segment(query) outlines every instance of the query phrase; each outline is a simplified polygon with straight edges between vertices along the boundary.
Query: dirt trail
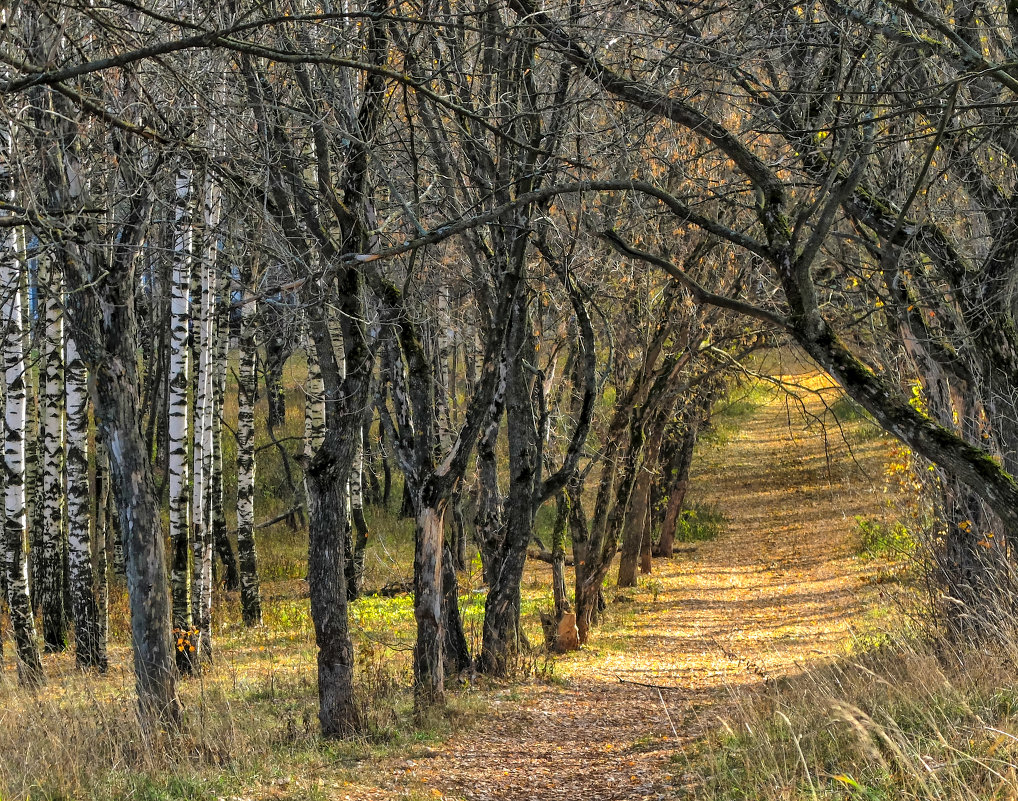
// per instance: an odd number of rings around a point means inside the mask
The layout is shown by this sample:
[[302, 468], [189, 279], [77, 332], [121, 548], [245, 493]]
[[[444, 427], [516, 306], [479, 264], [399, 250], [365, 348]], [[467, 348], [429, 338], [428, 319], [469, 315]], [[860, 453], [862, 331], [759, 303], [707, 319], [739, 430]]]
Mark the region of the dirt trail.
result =
[[[671, 760], [681, 743], [710, 725], [734, 689], [797, 670], [801, 665], [843, 651], [851, 629], [860, 625], [868, 589], [865, 566], [853, 557], [855, 515], [879, 513], [880, 460], [887, 446], [877, 439], [854, 447], [855, 459], [833, 430], [828, 452], [818, 428], [810, 430], [799, 406], [780, 394], [756, 410], [724, 447], [707, 450], [698, 460], [691, 499], [718, 505], [729, 520], [727, 535], [668, 561], [655, 559], [654, 574], [612, 604], [606, 626], [596, 631], [590, 648], [556, 663], [557, 680], [508, 689], [494, 700], [490, 719], [438, 748], [380, 767], [379, 783], [396, 796], [511, 801], [526, 799], [657, 799], [682, 782], [682, 765]], [[812, 393], [801, 393], [807, 414], [823, 415], [824, 401]], [[814, 389], [830, 385], [823, 375], [805, 374], [793, 379]], [[620, 680], [670, 688], [660, 690]]]

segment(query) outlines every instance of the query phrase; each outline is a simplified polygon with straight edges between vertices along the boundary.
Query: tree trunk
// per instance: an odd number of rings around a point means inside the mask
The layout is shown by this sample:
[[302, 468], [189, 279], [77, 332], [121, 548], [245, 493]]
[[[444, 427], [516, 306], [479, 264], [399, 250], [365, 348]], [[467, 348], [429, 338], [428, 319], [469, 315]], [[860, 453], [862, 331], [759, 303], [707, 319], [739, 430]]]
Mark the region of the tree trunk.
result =
[[89, 423], [86, 372], [73, 338], [69, 336], [66, 341], [66, 367], [65, 371], [67, 416], [67, 503], [69, 586], [71, 598], [71, 609], [74, 623], [76, 661], [79, 668], [97, 668], [104, 673], [107, 667], [105, 643], [102, 639], [103, 631], [100, 625], [89, 529], [88, 430]]
[[[212, 423], [213, 355], [212, 318], [213, 302], [212, 269], [206, 248], [206, 257], [199, 262], [196, 268], [196, 281], [200, 296], [200, 308], [195, 331], [198, 351], [195, 393], [191, 511], [192, 517], [193, 576], [192, 613], [194, 626], [199, 630], [196, 657], [199, 664], [208, 664], [212, 658], [211, 623], [213, 546], [211, 528], [211, 507]], [[206, 186], [206, 236], [211, 236], [211, 224], [209, 190]]]
[[[15, 228], [10, 228], [5, 238], [4, 251], [0, 256], [0, 300], [6, 331], [4, 342], [5, 445], [4, 566], [8, 608], [15, 641], [19, 681], [28, 686], [38, 686], [44, 679], [29, 591], [26, 542], [25, 491], [25, 458], [23, 432], [25, 428], [26, 399], [24, 378], [26, 371], [23, 348], [21, 310], [21, 278], [18, 267], [18, 236]], [[9, 200], [12, 193], [5, 192], [5, 199]]]
[[495, 451], [501, 420], [501, 412], [493, 419], [489, 420], [482, 433], [477, 446], [478, 495], [474, 523], [474, 533], [481, 559], [483, 579], [490, 588], [495, 580], [494, 572], [499, 546], [504, 538], [503, 499], [498, 483], [497, 466]]
[[668, 467], [669, 477], [668, 486], [670, 490], [658, 544], [654, 555], [670, 559], [673, 554], [675, 537], [680, 514], [689, 483], [689, 476], [697, 435], [697, 426], [691, 421], [686, 424], [673, 459]]
[[350, 475], [348, 488], [350, 512], [349, 518], [351, 523], [349, 550], [346, 569], [347, 573], [347, 597], [352, 600], [358, 596], [364, 568], [364, 556], [368, 538], [368, 529], [363, 509], [363, 490], [362, 479], [363, 475], [364, 437], [364, 427], [359, 427], [354, 435], [357, 440], [354, 460]]
[[569, 601], [565, 573], [565, 539], [570, 510], [570, 503], [567, 493], [563, 491], [556, 497], [557, 512], [552, 535], [552, 582], [555, 622], [559, 622], [564, 614], [573, 610]]
[[223, 279], [222, 274], [214, 275], [217, 285], [217, 290], [214, 308], [214, 351], [213, 374], [212, 432], [211, 513], [211, 530], [213, 545], [223, 567], [223, 582], [226, 591], [235, 592], [241, 587], [237, 561], [229, 538], [224, 503], [223, 472], [223, 423], [229, 338], [229, 305], [228, 301], [229, 281]]
[[96, 624], [97, 638], [100, 649], [97, 659], [100, 665], [108, 663], [109, 595], [109, 557], [111, 546], [111, 541], [116, 542], [117, 538], [110, 523], [113, 516], [109, 511], [111, 501], [109, 484], [108, 457], [106, 449], [99, 437], [95, 435], [94, 484], [95, 505], [93, 551], [96, 609], [97, 613]]
[[454, 552], [450, 544], [446, 543], [443, 548], [442, 575], [442, 594], [443, 624], [445, 639], [443, 653], [445, 674], [454, 676], [470, 669], [473, 663], [463, 627], [458, 605], [459, 591]]
[[527, 548], [533, 537], [539, 475], [539, 433], [534, 411], [534, 381], [526, 366], [536, 364], [536, 352], [526, 292], [521, 292], [516, 300], [506, 350], [512, 354], [507, 367], [506, 398], [506, 415], [509, 444], [509, 491], [506, 506], [505, 533], [492, 565], [492, 578], [485, 604], [480, 670], [495, 675], [505, 675], [524, 642], [519, 626], [520, 590]]
[[631, 587], [636, 585], [636, 572], [641, 553], [647, 518], [652, 475], [646, 462], [638, 471], [624, 525], [617, 583], [618, 587]]
[[64, 451], [63, 428], [63, 328], [61, 316], [61, 279], [52, 261], [58, 257], [59, 250], [40, 257], [40, 288], [43, 294], [42, 300], [44, 327], [42, 350], [44, 377], [41, 383], [42, 450], [43, 454], [41, 498], [42, 506], [42, 522], [41, 551], [38, 567], [38, 589], [42, 614], [43, 637], [46, 652], [57, 652], [66, 649], [64, 565], [66, 549], [63, 522], [63, 459]]
[[347, 526], [345, 507], [345, 482], [340, 482], [335, 461], [323, 448], [313, 459], [305, 473], [305, 484], [308, 502], [309, 538], [308, 577], [312, 618], [316, 633], [319, 700], [319, 719], [324, 737], [344, 737], [356, 731], [358, 724], [358, 713], [353, 694], [353, 648], [349, 633], [347, 593], [345, 583], [345, 550], [343, 533]]
[[[192, 235], [190, 220], [191, 171], [182, 167], [178, 172], [175, 183], [175, 220], [171, 282], [171, 298], [168, 413], [169, 530], [172, 554], [172, 594], [173, 626], [181, 631], [190, 630], [192, 623], [191, 579], [191, 541], [188, 449], [190, 421], [188, 410], [188, 394], [190, 383], [190, 355], [189, 342]], [[190, 669], [189, 656], [178, 656], [178, 665], [185, 671]]]
[[247, 626], [261, 625], [261, 604], [254, 527], [255, 453], [254, 428], [254, 408], [257, 400], [256, 349], [254, 325], [255, 303], [250, 286], [251, 268], [247, 265], [242, 280], [245, 286], [241, 310], [240, 357], [238, 385], [237, 477], [237, 545], [239, 560], [242, 619]]
[[428, 709], [444, 706], [444, 663], [443, 654], [445, 637], [442, 610], [442, 575], [445, 499], [441, 499], [437, 505], [432, 505], [426, 495], [421, 500], [416, 516], [414, 578], [414, 612], [417, 625], [417, 636], [414, 652], [414, 687], [415, 709], [419, 715]]

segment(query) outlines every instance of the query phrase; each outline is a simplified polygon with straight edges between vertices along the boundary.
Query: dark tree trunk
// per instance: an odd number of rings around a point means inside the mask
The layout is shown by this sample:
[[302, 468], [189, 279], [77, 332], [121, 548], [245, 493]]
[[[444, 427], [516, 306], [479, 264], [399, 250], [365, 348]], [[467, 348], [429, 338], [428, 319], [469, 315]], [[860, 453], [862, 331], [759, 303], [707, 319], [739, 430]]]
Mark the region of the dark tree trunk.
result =
[[454, 491], [451, 503], [451, 509], [453, 518], [452, 525], [452, 540], [451, 544], [453, 564], [456, 571], [465, 571], [468, 565], [466, 551], [467, 534], [466, 529], [466, 514], [464, 508], [465, 500], [463, 490], [459, 487]]
[[[265, 342], [264, 382], [266, 391], [268, 413], [267, 424], [271, 430], [285, 425], [286, 413], [286, 396], [282, 376], [286, 361], [293, 352], [292, 343], [287, 343], [287, 338], [282, 331], [275, 331]], [[273, 312], [272, 317], [277, 326], [283, 325], [279, 314]]]
[[344, 532], [347, 526], [343, 483], [339, 479], [339, 471], [334, 459], [329, 458], [324, 445], [305, 472], [309, 528], [308, 577], [312, 618], [318, 647], [317, 661], [319, 698], [319, 719], [323, 735], [327, 737], [342, 737], [353, 733], [358, 728], [358, 711], [354, 700], [353, 685], [354, 658], [349, 629], [345, 569]]
[[477, 446], [478, 495], [474, 523], [475, 538], [480, 555], [484, 582], [490, 587], [495, 581], [494, 570], [499, 548], [504, 538], [503, 499], [498, 483], [495, 449], [498, 437], [501, 413], [494, 419], [489, 421], [484, 429]]
[[573, 610], [569, 600], [566, 584], [565, 565], [565, 538], [569, 520], [570, 508], [569, 496], [563, 491], [557, 497], [557, 512], [552, 535], [552, 581], [555, 622], [559, 622], [564, 614]]
[[[140, 426], [137, 370], [134, 349], [136, 333], [133, 311], [133, 288], [129, 275], [122, 280], [124, 290], [116, 293], [103, 291], [98, 318], [106, 320], [101, 338], [83, 337], [78, 341], [91, 341], [86, 357], [94, 379], [90, 389], [101, 436], [109, 452], [112, 483], [124, 538], [136, 681], [143, 720], [153, 725], [175, 725], [181, 712], [176, 693], [177, 674], [170, 630], [170, 606], [164, 550], [165, 533], [150, 460]], [[89, 331], [92, 304], [68, 304], [69, 314], [78, 330]], [[95, 342], [105, 342], [105, 351], [96, 350]]]
[[680, 436], [673, 458], [667, 468], [669, 493], [665, 514], [662, 522], [660, 536], [655, 552], [656, 556], [670, 558], [673, 554], [675, 537], [679, 518], [689, 483], [689, 476], [697, 435], [697, 427], [691, 422], [686, 424]]
[[526, 293], [520, 292], [511, 321], [507, 350], [512, 355], [507, 364], [506, 415], [509, 444], [509, 491], [506, 505], [505, 532], [490, 570], [492, 580], [485, 604], [480, 669], [488, 674], [505, 675], [522, 644], [522, 633], [519, 627], [520, 590], [527, 549], [534, 535], [535, 500], [539, 481], [539, 434], [534, 412], [534, 377], [526, 368], [536, 362], [536, 352]]
[[403, 491], [399, 516], [405, 519], [414, 517], [414, 504], [412, 494], [409, 485], [404, 475]]
[[459, 590], [454, 551], [447, 542], [443, 549], [442, 582], [443, 604], [443, 620], [445, 640], [443, 652], [445, 674], [454, 676], [470, 669], [473, 663], [463, 627], [458, 605], [459, 597]]
[[647, 519], [651, 481], [651, 474], [646, 464], [642, 469], [638, 470], [624, 525], [617, 583], [618, 587], [631, 587], [636, 585], [636, 573], [641, 554]]

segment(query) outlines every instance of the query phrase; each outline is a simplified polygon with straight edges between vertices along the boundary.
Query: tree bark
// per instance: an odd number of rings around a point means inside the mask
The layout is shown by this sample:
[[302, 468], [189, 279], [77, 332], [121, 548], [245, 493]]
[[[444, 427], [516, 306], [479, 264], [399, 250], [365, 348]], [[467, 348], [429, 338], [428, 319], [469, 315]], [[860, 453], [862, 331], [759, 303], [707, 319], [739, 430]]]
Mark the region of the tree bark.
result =
[[63, 522], [63, 463], [64, 450], [63, 407], [64, 388], [63, 361], [63, 328], [61, 316], [61, 277], [53, 262], [62, 251], [54, 250], [40, 258], [40, 284], [44, 329], [42, 351], [44, 375], [41, 384], [42, 479], [41, 483], [42, 523], [41, 549], [37, 573], [45, 652], [63, 651], [66, 647], [64, 566], [66, 551]]
[[[190, 424], [188, 409], [188, 394], [190, 383], [190, 367], [189, 328], [191, 312], [190, 294], [192, 241], [190, 200], [191, 196], [191, 171], [181, 166], [175, 180], [175, 216], [170, 300], [171, 312], [170, 319], [168, 417], [169, 528], [172, 557], [172, 589], [173, 627], [188, 631], [192, 625], [191, 573], [191, 549], [192, 535], [190, 522], [189, 467], [188, 457]], [[187, 655], [178, 650], [178, 665], [184, 670], [190, 670], [190, 661]]]
[[79, 668], [96, 668], [102, 672], [107, 669], [106, 644], [103, 639], [104, 627], [100, 627], [95, 578], [93, 568], [89, 520], [88, 441], [89, 416], [85, 366], [78, 354], [73, 336], [66, 339], [66, 366], [65, 370], [67, 418], [67, 502], [69, 582], [72, 616], [74, 621], [76, 662]]
[[254, 534], [255, 449], [254, 432], [254, 408], [257, 400], [256, 349], [254, 325], [255, 303], [250, 286], [252, 278], [250, 265], [245, 265], [242, 281], [244, 285], [243, 304], [241, 308], [240, 357], [238, 385], [237, 478], [237, 544], [239, 563], [242, 619], [246, 626], [261, 625], [262, 617], [256, 546]]
[[[3, 252], [0, 256], [0, 300], [5, 327], [4, 350], [5, 441], [4, 454], [5, 489], [4, 518], [4, 564], [8, 609], [15, 640], [19, 680], [26, 686], [38, 686], [44, 679], [29, 591], [26, 543], [24, 438], [26, 402], [24, 377], [26, 373], [22, 336], [21, 303], [21, 276], [18, 268], [19, 244], [17, 230], [10, 228], [5, 239]], [[10, 180], [10, 175], [2, 175], [5, 180]]]

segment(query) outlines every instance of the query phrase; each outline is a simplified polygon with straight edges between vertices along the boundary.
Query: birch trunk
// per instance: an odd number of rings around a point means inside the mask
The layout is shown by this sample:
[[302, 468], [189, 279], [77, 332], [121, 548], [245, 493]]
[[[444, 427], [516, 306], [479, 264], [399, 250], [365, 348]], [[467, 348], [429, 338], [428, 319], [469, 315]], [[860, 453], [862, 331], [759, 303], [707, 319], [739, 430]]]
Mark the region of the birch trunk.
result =
[[229, 327], [229, 281], [221, 271], [218, 279], [214, 315], [213, 405], [212, 426], [211, 519], [211, 532], [213, 544], [222, 564], [224, 588], [233, 593], [241, 588], [237, 562], [229, 537], [224, 505], [223, 466], [223, 420], [230, 332]]
[[52, 252], [40, 258], [40, 288], [43, 293], [42, 310], [44, 321], [42, 356], [44, 370], [40, 409], [42, 419], [43, 451], [41, 492], [42, 514], [41, 551], [38, 568], [38, 587], [42, 617], [44, 646], [47, 652], [57, 652], [66, 649], [64, 566], [66, 548], [63, 523], [63, 397], [64, 393], [63, 370], [63, 331], [60, 296], [61, 279], [52, 262], [56, 254]]
[[119, 539], [116, 535], [116, 530], [111, 524], [116, 512], [110, 512], [111, 496], [108, 477], [109, 472], [107, 467], [100, 467], [108, 464], [108, 455], [105, 447], [96, 435], [94, 439], [95, 445], [94, 470], [95, 480], [94, 489], [96, 513], [93, 517], [93, 548], [95, 571], [95, 593], [97, 613], [96, 626], [97, 640], [101, 648], [99, 658], [102, 663], [108, 663], [109, 584], [108, 579], [111, 543], [115, 544]]
[[192, 528], [194, 559], [193, 616], [194, 624], [200, 631], [197, 655], [199, 662], [210, 662], [212, 657], [211, 627], [213, 542], [211, 528], [211, 501], [213, 385], [213, 311], [214, 296], [213, 273], [217, 247], [220, 201], [218, 189], [214, 182], [206, 178], [204, 213], [206, 243], [204, 256], [198, 268], [198, 280], [200, 287], [200, 309], [198, 323], [198, 341], [197, 386], [195, 397], [192, 482]]
[[254, 442], [254, 407], [257, 400], [256, 351], [254, 320], [256, 313], [255, 301], [250, 288], [251, 277], [249, 268], [242, 278], [245, 287], [241, 315], [239, 378], [238, 382], [237, 481], [237, 545], [239, 561], [242, 617], [246, 626], [261, 625], [261, 605], [254, 528], [255, 447]]
[[[5, 487], [4, 498], [4, 567], [9, 614], [15, 640], [19, 679], [24, 684], [32, 686], [40, 684], [44, 679], [29, 591], [26, 544], [24, 431], [25, 427], [26, 401], [24, 377], [26, 372], [23, 347], [21, 311], [21, 273], [19, 267], [19, 243], [16, 228], [8, 228], [0, 263], [0, 300], [2, 304], [2, 315], [6, 328], [4, 340], [5, 439], [4, 456]], [[5, 200], [13, 201], [13, 192], [8, 185], [4, 186]], [[12, 180], [10, 174], [1, 174], [6, 183]]]
[[356, 448], [348, 486], [350, 536], [346, 569], [348, 598], [352, 600], [358, 597], [364, 566], [364, 555], [368, 539], [368, 529], [363, 509], [364, 433], [364, 426], [360, 426], [355, 433]]
[[[189, 339], [192, 236], [190, 216], [191, 171], [182, 167], [177, 174], [175, 187], [176, 197], [173, 264], [171, 276], [171, 295], [168, 411], [169, 457], [169, 523], [171, 547], [173, 555], [171, 580], [172, 592], [173, 626], [179, 629], [190, 629], [192, 624], [190, 559], [189, 480], [188, 448], [189, 440], [188, 396], [190, 364]], [[177, 659], [180, 666], [186, 669], [187, 657]]]
[[105, 643], [102, 639], [105, 632], [99, 623], [99, 605], [97, 600], [95, 576], [93, 571], [89, 515], [90, 497], [88, 476], [89, 450], [89, 424], [86, 369], [72, 337], [66, 339], [66, 365], [65, 370], [67, 421], [67, 497], [69, 585], [72, 617], [74, 622], [76, 663], [81, 668], [96, 668], [104, 672], [107, 667]]
[[310, 334], [305, 334], [307, 366], [308, 373], [306, 381], [305, 394], [305, 413], [304, 454], [306, 458], [310, 458], [321, 446], [325, 437], [326, 418], [325, 411], [325, 394], [322, 375], [314, 345], [311, 341]]

